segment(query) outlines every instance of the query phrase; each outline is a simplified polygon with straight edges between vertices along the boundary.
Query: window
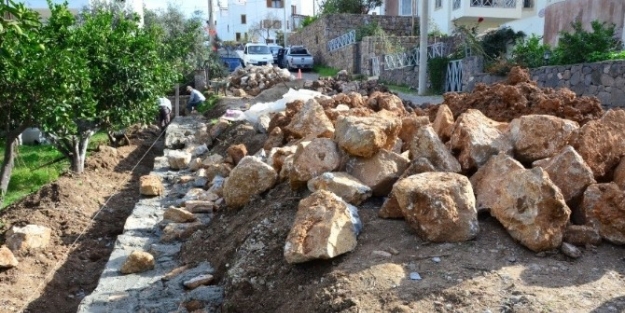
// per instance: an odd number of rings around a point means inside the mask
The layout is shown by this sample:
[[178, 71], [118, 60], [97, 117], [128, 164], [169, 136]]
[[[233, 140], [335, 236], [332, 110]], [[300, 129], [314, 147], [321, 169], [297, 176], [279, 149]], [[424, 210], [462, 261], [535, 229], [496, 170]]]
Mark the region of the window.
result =
[[284, 4], [283, 0], [267, 0], [266, 3], [268, 8], [284, 8]]
[[291, 14], [293, 15], [297, 14], [296, 7], [296, 5], [291, 5]]
[[531, 0], [524, 0], [523, 3], [523, 8], [533, 8], [533, 1]]
[[411, 16], [412, 14], [412, 0], [401, 0], [400, 6], [399, 15], [404, 16]]
[[236, 41], [240, 41], [241, 39], [241, 33], [237, 32], [235, 36], [236, 40]]
[[435, 8], [438, 9], [442, 7], [442, 0], [435, 0]]
[[456, 10], [460, 8], [461, 4], [461, 0], [453, 0], [453, 10]]
[[246, 24], [246, 16], [247, 15], [243, 14], [241, 16], [241, 24]]

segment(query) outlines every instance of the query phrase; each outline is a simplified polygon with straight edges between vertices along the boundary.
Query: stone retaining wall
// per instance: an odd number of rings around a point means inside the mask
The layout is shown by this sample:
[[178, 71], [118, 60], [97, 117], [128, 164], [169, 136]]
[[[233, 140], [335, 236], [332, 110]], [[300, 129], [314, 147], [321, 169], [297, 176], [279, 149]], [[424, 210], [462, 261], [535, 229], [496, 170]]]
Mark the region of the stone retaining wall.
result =
[[[609, 61], [559, 66], [550, 66], [542, 67], [530, 70], [531, 79], [536, 81], [540, 87], [560, 88], [565, 87], [569, 88], [579, 96], [596, 96], [605, 108], [625, 108], [625, 61]], [[491, 84], [496, 82], [503, 81], [505, 77], [482, 73], [480, 74], [468, 74], [467, 80], [466, 91], [470, 91], [474, 89], [476, 83], [482, 83]]]

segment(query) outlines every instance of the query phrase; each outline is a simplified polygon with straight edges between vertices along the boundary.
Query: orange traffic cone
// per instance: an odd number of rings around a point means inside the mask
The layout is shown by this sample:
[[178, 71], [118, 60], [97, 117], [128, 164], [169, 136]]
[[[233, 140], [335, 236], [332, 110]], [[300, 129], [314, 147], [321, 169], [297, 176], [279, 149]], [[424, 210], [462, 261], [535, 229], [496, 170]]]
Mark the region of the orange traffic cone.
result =
[[301, 69], [298, 69], [298, 77], [296, 78], [301, 79], [302, 79], [302, 74]]

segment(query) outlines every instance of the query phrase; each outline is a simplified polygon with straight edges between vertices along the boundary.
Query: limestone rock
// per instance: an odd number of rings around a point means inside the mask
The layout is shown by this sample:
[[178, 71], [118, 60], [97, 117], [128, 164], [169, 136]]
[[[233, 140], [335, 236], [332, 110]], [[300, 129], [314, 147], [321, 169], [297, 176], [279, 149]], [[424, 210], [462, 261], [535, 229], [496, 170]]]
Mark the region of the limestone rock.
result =
[[453, 151], [459, 151], [458, 159], [464, 171], [470, 171], [478, 168], [487, 162], [490, 157], [500, 152], [504, 152], [508, 154], [512, 153], [512, 144], [506, 132], [501, 130], [506, 128], [506, 124], [497, 122], [490, 119], [485, 116], [478, 110], [470, 109], [459, 116], [455, 123], [451, 137], [448, 143]]
[[496, 202], [492, 206], [490, 212], [504, 227], [513, 238], [533, 251], [544, 251], [558, 248], [561, 244], [564, 230], [568, 222], [571, 213], [559, 189], [549, 178], [547, 173], [542, 168], [538, 167], [530, 170], [524, 170], [516, 171], [502, 182]]
[[140, 194], [147, 196], [158, 196], [163, 195], [164, 191], [164, 187], [159, 176], [153, 175], [145, 175], [140, 178]]
[[603, 115], [601, 119], [589, 122], [580, 128], [577, 134], [571, 141], [573, 146], [579, 153], [592, 170], [596, 179], [601, 178], [609, 174], [612, 169], [620, 162], [621, 157], [625, 155], [625, 122], [625, 111], [621, 110], [609, 110]]
[[370, 158], [351, 157], [346, 164], [347, 173], [353, 176], [367, 186], [371, 188], [374, 196], [385, 196], [389, 194], [394, 184], [401, 175], [409, 166], [409, 160], [398, 154], [385, 150], [380, 150], [377, 154]]
[[625, 157], [623, 157], [614, 171], [613, 180], [622, 190], [625, 190]]
[[228, 177], [232, 171], [232, 167], [228, 164], [224, 163], [219, 163], [221, 164], [213, 164], [206, 167], [205, 177], [210, 181], [216, 177], [217, 176]]
[[43, 248], [47, 247], [50, 241], [51, 233], [51, 229], [44, 226], [30, 224], [23, 227], [14, 226], [5, 234], [6, 244], [10, 250], [14, 252], [32, 249]]
[[221, 135], [230, 125], [230, 123], [226, 120], [220, 119], [217, 123], [212, 126], [209, 132], [210, 138], [215, 139]]
[[332, 138], [334, 131], [334, 127], [332, 123], [325, 113], [322, 106], [315, 99], [309, 99], [298, 113], [294, 115], [289, 125], [285, 127], [286, 130], [298, 138], [315, 138], [319, 137], [328, 138]]
[[378, 216], [381, 218], [390, 219], [397, 219], [404, 218], [403, 213], [399, 204], [396, 197], [392, 191], [391, 191], [388, 197], [384, 201], [382, 206], [378, 212]]
[[265, 150], [271, 150], [272, 148], [281, 147], [284, 143], [285, 139], [285, 135], [281, 128], [280, 127], [276, 127], [272, 129], [272, 130], [269, 134], [263, 146], [264, 151]]
[[231, 208], [238, 208], [243, 206], [249, 202], [251, 197], [259, 194], [273, 187], [277, 180], [277, 174], [272, 167], [254, 157], [247, 157], [242, 159], [239, 165], [233, 169], [224, 185], [223, 192], [224, 199], [227, 205]]
[[595, 184], [588, 187], [584, 194], [584, 198], [581, 207], [583, 213], [587, 224], [592, 226], [597, 229], [602, 238], [612, 243], [621, 245], [625, 244], [625, 193], [614, 183], [606, 183], [602, 184]]
[[202, 159], [198, 157], [196, 158], [192, 158], [190, 164], [189, 162], [188, 168], [192, 171], [196, 171], [203, 167], [202, 160]]
[[398, 137], [401, 139], [404, 144], [404, 148], [403, 146], [401, 151], [408, 150], [417, 133], [417, 130], [426, 125], [430, 124], [429, 118], [425, 116], [416, 116], [415, 114], [411, 114], [402, 118], [401, 127]]
[[123, 264], [120, 270], [122, 274], [128, 274], [145, 272], [154, 268], [155, 262], [154, 257], [150, 253], [136, 250], [135, 249], [128, 257]]
[[598, 231], [598, 230], [591, 226], [587, 225], [575, 225], [569, 224], [566, 228], [563, 239], [563, 241], [579, 246], [593, 245], [597, 245], [601, 243], [601, 236]]
[[536, 161], [533, 165], [542, 167], [549, 175], [550, 179], [559, 187], [566, 202], [571, 206], [576, 205], [579, 201], [587, 186], [596, 183], [592, 171], [584, 161], [582, 157], [571, 146], [567, 146], [555, 156], [544, 161]]
[[13, 254], [10, 249], [9, 249], [5, 246], [1, 246], [0, 249], [0, 268], [11, 268], [16, 266], [20, 263], [18, 261]]
[[580, 250], [575, 246], [566, 242], [563, 242], [560, 248], [561, 252], [565, 255], [575, 259], [579, 258], [582, 254]]
[[330, 139], [324, 138], [317, 138], [307, 142], [303, 142], [299, 144], [293, 158], [293, 164], [289, 176], [291, 186], [296, 187], [301, 184], [305, 184], [309, 180], [323, 173], [333, 171], [339, 167], [341, 158], [339, 150], [336, 143]]
[[182, 240], [187, 239], [193, 235], [196, 231], [200, 229], [203, 225], [199, 220], [198, 222], [188, 223], [168, 223], [163, 230], [163, 233], [160, 238], [161, 242], [167, 243], [172, 242], [178, 240]]
[[327, 172], [308, 181], [308, 189], [312, 192], [319, 190], [326, 190], [332, 192], [340, 197], [347, 202], [356, 205], [360, 204], [371, 196], [372, 192], [370, 188], [362, 183], [354, 177], [344, 172]]
[[439, 171], [428, 159], [424, 158], [417, 158], [411, 162], [409, 166], [402, 174], [399, 179], [406, 178], [406, 177], [426, 172], [435, 172]]
[[280, 172], [284, 163], [286, 157], [294, 154], [297, 150], [298, 145], [291, 145], [293, 146], [288, 146], [276, 148], [270, 150], [267, 156], [267, 163], [274, 168], [276, 172]]
[[513, 179], [517, 172], [525, 170], [523, 165], [503, 152], [490, 158], [486, 164], [479, 168], [477, 172], [471, 176], [470, 180], [474, 191], [476, 195], [476, 206], [479, 211], [486, 211], [493, 207], [497, 202], [499, 198], [503, 183], [510, 179]]
[[406, 111], [403, 105], [402, 99], [395, 95], [390, 93], [374, 92], [370, 96], [367, 102], [369, 107], [376, 111], [385, 110], [393, 113], [398, 116], [405, 115]]
[[191, 200], [185, 202], [185, 207], [187, 211], [194, 213], [211, 213], [215, 211], [215, 205], [213, 201], [201, 200]]
[[174, 150], [169, 152], [167, 156], [169, 165], [172, 170], [175, 170], [186, 169], [189, 165], [191, 161], [192, 155], [191, 153], [181, 151], [177, 150]]
[[217, 154], [211, 154], [202, 160], [202, 165], [203, 167], [207, 167], [214, 164], [219, 164], [223, 162], [225, 160], [224, 159], [221, 155]]
[[246, 156], [247, 156], [248, 152], [246, 146], [243, 144], [239, 144], [237, 145], [232, 145], [227, 149], [227, 153], [229, 157], [233, 160], [235, 166], [236, 165]]
[[445, 172], [455, 172], [457, 173], [461, 171], [461, 167], [459, 163], [451, 153], [445, 146], [430, 124], [426, 125], [418, 129], [410, 145], [410, 154], [412, 159], [426, 158], [438, 171]]
[[381, 118], [377, 115], [366, 117], [357, 117], [353, 116], [341, 117], [337, 118], [336, 129], [334, 137], [340, 147], [352, 155], [367, 158], [372, 156], [377, 153], [380, 149], [392, 149], [401, 127], [401, 121], [397, 118]]
[[426, 240], [434, 242], [456, 242], [470, 240], [476, 237], [479, 230], [475, 200], [470, 182], [466, 177], [456, 173], [434, 172], [428, 172], [407, 177], [397, 182], [392, 189], [404, 217], [411, 227], [415, 229], [419, 236]]
[[441, 104], [438, 109], [436, 115], [435, 119], [432, 126], [435, 131], [438, 135], [440, 139], [444, 142], [448, 141], [450, 138], [453, 130], [454, 124], [454, 118], [453, 113], [450, 109], [446, 104]]
[[549, 115], [527, 115], [514, 119], [510, 124], [510, 134], [513, 145], [516, 158], [523, 162], [531, 162], [536, 160], [550, 157], [556, 154], [567, 145], [571, 136], [580, 126], [575, 122]]
[[204, 274], [206, 275], [200, 275], [198, 276], [183, 282], [183, 285], [188, 289], [194, 289], [201, 286], [210, 284], [213, 282], [214, 278], [213, 276], [209, 274]]
[[288, 235], [284, 249], [284, 255], [287, 263], [301, 263], [316, 259], [329, 259], [353, 250], [357, 245], [358, 222], [350, 211], [349, 204], [331, 192], [323, 190], [319, 190], [300, 201], [293, 225]]
[[166, 209], [164, 213], [163, 218], [174, 222], [183, 223], [192, 222], [197, 220], [197, 218], [190, 212], [186, 210], [178, 208], [173, 207], [169, 207], [171, 208]]

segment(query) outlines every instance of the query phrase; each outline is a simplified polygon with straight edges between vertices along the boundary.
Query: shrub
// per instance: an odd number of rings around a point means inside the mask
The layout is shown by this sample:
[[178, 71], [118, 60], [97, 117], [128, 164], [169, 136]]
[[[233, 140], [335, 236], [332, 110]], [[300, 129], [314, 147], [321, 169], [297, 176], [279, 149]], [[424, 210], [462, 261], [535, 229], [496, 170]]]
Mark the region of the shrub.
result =
[[540, 42], [542, 38], [535, 35], [533, 35], [525, 40], [519, 40], [514, 48], [512, 57], [513, 57], [514, 62], [521, 66], [530, 68], [534, 68], [546, 65], [544, 58], [546, 51], [552, 52], [548, 45], [544, 45]]
[[447, 66], [450, 60], [448, 57], [435, 57], [428, 59], [428, 71], [429, 77], [431, 84], [431, 91], [436, 94], [442, 94], [444, 91], [445, 81], [447, 70]]
[[603, 58], [608, 57], [610, 53], [619, 50], [619, 42], [615, 38], [615, 24], [607, 25], [606, 23], [596, 20], [591, 23], [592, 33], [584, 30], [581, 22], [572, 23], [573, 33], [562, 32], [557, 47], [554, 52], [553, 63], [558, 65], [582, 63], [594, 61], [599, 61]]
[[310, 25], [315, 22], [318, 18], [318, 16], [306, 16], [303, 20], [301, 26], [303, 28], [304, 28]]
[[482, 37], [481, 44], [485, 56], [491, 59], [495, 59], [506, 53], [508, 45], [513, 44], [518, 40], [524, 38], [525, 34], [522, 32], [515, 32], [509, 27], [504, 27], [498, 29], [494, 31], [489, 32]]

